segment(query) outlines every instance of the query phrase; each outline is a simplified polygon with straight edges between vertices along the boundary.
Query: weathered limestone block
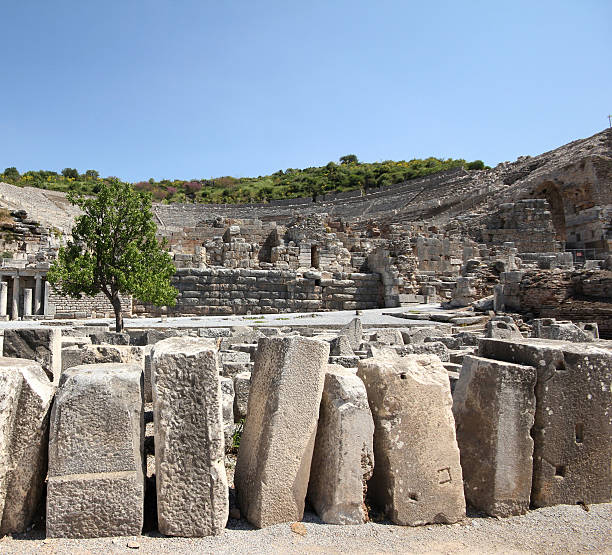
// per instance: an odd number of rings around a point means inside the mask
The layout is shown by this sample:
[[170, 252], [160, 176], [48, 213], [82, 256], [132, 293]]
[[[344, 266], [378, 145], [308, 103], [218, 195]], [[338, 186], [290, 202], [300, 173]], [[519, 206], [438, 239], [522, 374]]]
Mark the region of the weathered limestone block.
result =
[[134, 365], [110, 363], [106, 364], [77, 366], [63, 371], [51, 415], [49, 450], [49, 472], [47, 502], [47, 536], [81, 538], [130, 535], [140, 535], [143, 523], [144, 487], [143, 455], [144, 427], [142, 369]]
[[348, 338], [351, 347], [353, 351], [359, 350], [363, 337], [363, 333], [361, 320], [358, 318], [354, 318], [344, 327], [340, 330], [339, 334], [344, 335]]
[[450, 361], [450, 355], [449, 350], [444, 343], [437, 341], [431, 341], [431, 342], [408, 344], [402, 348], [402, 352], [409, 354], [429, 354], [436, 355], [442, 362], [446, 362]]
[[491, 338], [508, 339], [516, 338], [520, 339], [523, 337], [517, 325], [513, 322], [509, 322], [497, 320], [488, 321], [485, 327], [485, 337]]
[[96, 332], [89, 334], [90, 339], [92, 344], [122, 345], [130, 345], [130, 336], [128, 333], [106, 332]]
[[50, 409], [55, 389], [40, 365], [34, 361], [10, 358], [0, 358], [0, 535], [25, 531], [39, 507], [41, 500], [47, 468], [47, 447]]
[[450, 304], [451, 307], [465, 307], [470, 305], [476, 298], [476, 291], [473, 286], [474, 282], [474, 278], [468, 277], [457, 277], [456, 286], [452, 292], [452, 298]]
[[405, 344], [414, 344], [423, 343], [426, 338], [441, 336], [441, 331], [439, 327], [431, 326], [416, 326], [411, 328], [405, 328], [401, 330], [402, 337]]
[[379, 329], [374, 332], [371, 337], [372, 341], [382, 344], [393, 345], [405, 345], [400, 330], [395, 328], [385, 328], [383, 329]]
[[16, 329], [4, 329], [4, 337], [3, 356], [8, 357], [19, 358], [33, 360], [39, 363], [49, 378], [57, 384], [61, 369], [61, 329], [40, 327], [38, 328]]
[[220, 377], [221, 390], [222, 396], [222, 412], [223, 424], [225, 447], [231, 447], [234, 430], [234, 397], [235, 399], [234, 383], [232, 378]]
[[545, 318], [543, 319], [535, 319], [533, 322], [533, 332], [532, 336], [535, 338], [549, 339], [573, 342], [592, 342], [595, 338], [592, 333], [588, 333], [572, 322], [557, 321], [551, 318]]
[[144, 348], [136, 346], [112, 345], [84, 345], [79, 348], [71, 348], [63, 349], [62, 371], [73, 366], [93, 364], [92, 365], [111, 363], [134, 364], [144, 370], [145, 361]]
[[343, 335], [339, 335], [334, 337], [329, 340], [330, 346], [330, 356], [355, 356], [349, 340], [347, 336]]
[[375, 466], [368, 493], [394, 523], [413, 526], [430, 523], [454, 523], [465, 517], [465, 504], [461, 469], [451, 406], [452, 402], [448, 375], [439, 359], [432, 355], [411, 355], [400, 357], [387, 351], [381, 356], [360, 361], [357, 374], [364, 382], [375, 425], [374, 442]]
[[223, 337], [220, 344], [220, 349], [225, 350], [230, 349], [232, 344], [245, 343], [257, 343], [258, 339], [264, 335], [257, 330], [247, 326], [233, 326], [231, 329], [231, 335], [228, 337]]
[[612, 352], [586, 343], [575, 343], [538, 339], [510, 340], [480, 339], [479, 356], [532, 366], [537, 369], [535, 424], [533, 429], [534, 447], [534, 463], [531, 504], [538, 507], [558, 504], [595, 503], [611, 501], [612, 487], [612, 421], [610, 417], [612, 370]]
[[460, 451], [466, 499], [474, 508], [484, 511], [492, 516], [508, 516], [526, 513], [529, 508], [532, 479], [533, 457], [533, 440], [529, 434], [534, 422], [536, 370], [532, 367], [466, 355], [453, 397], [453, 413], [455, 418], [458, 444]]
[[251, 372], [244, 372], [237, 374], [234, 378], [234, 390], [235, 394], [234, 399], [234, 418], [236, 422], [246, 417], [248, 408], [248, 402], [251, 380]]
[[152, 377], [154, 412], [157, 501], [159, 529], [163, 534], [178, 536], [203, 536], [221, 533], [227, 521], [229, 509], [228, 484], [224, 464], [224, 443], [221, 384], [219, 378], [218, 358], [214, 340], [200, 338], [176, 337], [157, 342], [152, 353]]
[[308, 498], [317, 513], [324, 522], [335, 524], [361, 524], [367, 520], [367, 512], [364, 501], [364, 496], [367, 489], [367, 481], [371, 477], [374, 465], [373, 444], [374, 425], [367, 399], [367, 394], [362, 381], [352, 372], [334, 365], [329, 365], [327, 369], [321, 403], [308, 489]]
[[243, 515], [255, 526], [262, 527], [282, 522], [301, 520], [303, 514], [321, 399], [329, 350], [329, 343], [301, 337], [260, 338], [252, 375], [247, 417], [242, 437], [235, 473], [235, 483], [238, 503]]

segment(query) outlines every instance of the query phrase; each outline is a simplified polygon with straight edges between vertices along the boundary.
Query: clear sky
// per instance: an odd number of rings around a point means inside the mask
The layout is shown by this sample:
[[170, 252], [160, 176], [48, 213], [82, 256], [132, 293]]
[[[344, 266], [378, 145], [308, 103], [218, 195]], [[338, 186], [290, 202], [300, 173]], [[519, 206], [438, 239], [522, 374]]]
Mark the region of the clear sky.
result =
[[607, 128], [607, 115], [612, 113], [612, 0], [411, 1], [407, 0], [100, 0], [0, 0], [0, 170], [12, 165], [21, 170], [97, 169], [103, 176], [114, 175], [127, 180], [265, 175], [281, 169], [322, 165], [352, 152], [365, 161], [435, 156], [483, 160], [490, 165], [526, 154], [534, 155]]

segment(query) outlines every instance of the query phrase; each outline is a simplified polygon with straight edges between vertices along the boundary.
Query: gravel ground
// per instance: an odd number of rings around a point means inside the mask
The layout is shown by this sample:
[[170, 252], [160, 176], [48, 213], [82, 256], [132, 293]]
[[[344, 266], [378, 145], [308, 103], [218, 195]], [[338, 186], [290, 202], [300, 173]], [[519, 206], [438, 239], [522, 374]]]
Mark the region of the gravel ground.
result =
[[[358, 526], [335, 526], [322, 523], [314, 513], [307, 511], [303, 520], [305, 536], [292, 531], [290, 523], [280, 524], [257, 531], [244, 520], [232, 518], [221, 536], [202, 538], [177, 538], [163, 537], [156, 532], [156, 510], [154, 502], [154, 451], [152, 407], [147, 403], [145, 415], [146, 428], [145, 451], [147, 455], [147, 498], [145, 516], [145, 530], [154, 530], [138, 537], [82, 539], [45, 539], [44, 522], [39, 522], [29, 533], [0, 538], [0, 554], [106, 554], [131, 552], [192, 555], [200, 553], [230, 554], [293, 553], [442, 553], [446, 554], [501, 553], [506, 554], [538, 552], [542, 554], [575, 553], [612, 553], [612, 504], [591, 505], [588, 511], [579, 506], [558, 506], [531, 511], [527, 515], [503, 519], [496, 519], [473, 514], [462, 523], [453, 525], [435, 525], [413, 528], [373, 522]], [[228, 481], [232, 486], [236, 459], [234, 455], [226, 455]], [[234, 514], [235, 509], [233, 487], [230, 491], [230, 514]]]
[[[164, 537], [153, 531], [137, 537], [82, 539], [45, 539], [44, 522], [40, 521], [29, 533], [0, 538], [0, 554], [65, 554], [160, 553], [193, 555], [199, 553], [231, 554], [292, 553], [438, 553], [451, 554], [496, 553], [508, 554], [537, 552], [542, 554], [575, 553], [612, 553], [612, 503], [587, 507], [562, 505], [531, 511], [525, 516], [498, 519], [472, 514], [463, 523], [451, 525], [434, 525], [412, 528], [392, 525], [387, 522], [372, 522], [358, 526], [335, 526], [322, 523], [314, 513], [306, 512], [303, 521], [305, 535], [293, 531], [290, 523], [276, 525], [260, 530], [255, 529], [244, 520], [230, 518], [225, 531], [219, 536], [203, 538], [176, 538]], [[147, 478], [148, 500], [154, 499], [154, 449], [151, 405], [147, 403], [145, 415], [146, 428]], [[155, 530], [155, 505], [149, 501], [145, 517], [145, 530]], [[227, 455], [226, 462], [229, 484], [233, 482], [235, 456]], [[230, 510], [235, 511], [233, 487], [230, 491]]]
[[429, 526], [413, 528], [374, 523], [357, 526], [336, 526], [322, 524], [314, 514], [306, 513], [304, 520], [306, 534], [302, 536], [293, 532], [289, 523], [272, 526], [261, 530], [252, 529], [244, 520], [230, 519], [227, 529], [220, 536], [203, 538], [168, 538], [153, 534], [130, 538], [103, 538], [83, 540], [44, 539], [44, 529], [36, 529], [27, 534], [0, 539], [0, 554], [90, 554], [127, 553], [131, 552], [180, 554], [211, 553], [227, 554], [244, 553], [450, 553], [542, 553], [612, 553], [612, 504], [591, 505], [588, 512], [578, 506], [559, 506], [531, 511], [527, 515], [498, 520], [493, 518], [469, 518], [462, 524]]

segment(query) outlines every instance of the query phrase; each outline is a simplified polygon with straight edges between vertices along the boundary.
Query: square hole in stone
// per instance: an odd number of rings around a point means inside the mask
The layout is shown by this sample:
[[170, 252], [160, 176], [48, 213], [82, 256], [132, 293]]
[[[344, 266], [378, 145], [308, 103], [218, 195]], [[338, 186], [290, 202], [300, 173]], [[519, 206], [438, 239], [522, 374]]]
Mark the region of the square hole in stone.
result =
[[555, 467], [555, 477], [564, 478], [566, 474], [566, 466], [564, 465], [559, 465]]

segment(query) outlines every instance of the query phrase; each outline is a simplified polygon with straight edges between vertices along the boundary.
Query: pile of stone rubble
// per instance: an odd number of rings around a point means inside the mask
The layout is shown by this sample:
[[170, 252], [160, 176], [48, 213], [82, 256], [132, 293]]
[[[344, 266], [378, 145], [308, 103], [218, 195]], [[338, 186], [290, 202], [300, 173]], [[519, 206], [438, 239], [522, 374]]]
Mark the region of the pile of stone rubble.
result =
[[[325, 523], [345, 525], [364, 523], [373, 510], [397, 525], [461, 522], [467, 505], [497, 518], [525, 513], [530, 507], [611, 501], [612, 424], [611, 411], [612, 345], [597, 338], [597, 328], [550, 320], [535, 321], [529, 338], [510, 317], [497, 317], [470, 331], [459, 331], [451, 313], [447, 320], [414, 327], [363, 329], [358, 318], [339, 330], [242, 327], [142, 330], [118, 334], [99, 324], [5, 330], [0, 361], [0, 534], [25, 531], [45, 506], [47, 536], [79, 538], [141, 534], [147, 503], [146, 409], [152, 402], [157, 525], [162, 535], [195, 537], [222, 533], [230, 516], [244, 518], [257, 527], [301, 520], [307, 502]], [[230, 503], [230, 483], [225, 466], [226, 452], [236, 437], [237, 425], [242, 431], [234, 477], [235, 499]]]

